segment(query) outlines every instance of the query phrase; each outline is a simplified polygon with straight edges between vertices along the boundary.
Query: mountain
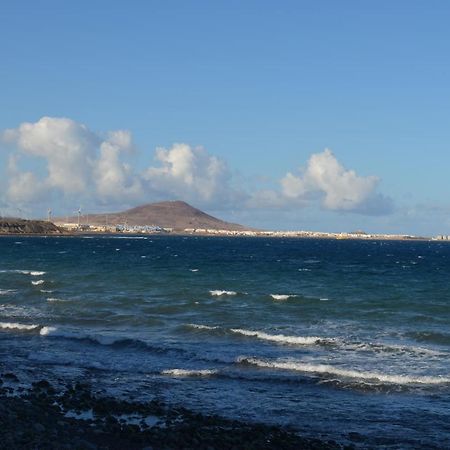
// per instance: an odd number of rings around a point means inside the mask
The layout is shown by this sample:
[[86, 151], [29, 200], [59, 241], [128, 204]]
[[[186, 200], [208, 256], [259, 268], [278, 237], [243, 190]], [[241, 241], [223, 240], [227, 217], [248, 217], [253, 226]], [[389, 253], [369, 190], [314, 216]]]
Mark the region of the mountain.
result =
[[39, 234], [43, 235], [52, 234], [59, 234], [63, 232], [52, 223], [47, 221], [37, 220], [29, 220], [13, 218], [0, 218], [0, 234]]
[[[166, 201], [155, 203], [147, 204], [120, 212], [104, 214], [91, 214], [81, 217], [81, 224], [88, 223], [92, 225], [105, 225], [126, 224], [130, 226], [139, 225], [151, 225], [178, 230], [183, 230], [187, 228], [200, 228], [230, 230], [239, 230], [250, 229], [241, 225], [227, 222], [214, 217], [203, 212], [182, 201]], [[78, 223], [78, 217], [68, 217], [69, 223]], [[54, 221], [66, 222], [66, 219], [61, 218]]]

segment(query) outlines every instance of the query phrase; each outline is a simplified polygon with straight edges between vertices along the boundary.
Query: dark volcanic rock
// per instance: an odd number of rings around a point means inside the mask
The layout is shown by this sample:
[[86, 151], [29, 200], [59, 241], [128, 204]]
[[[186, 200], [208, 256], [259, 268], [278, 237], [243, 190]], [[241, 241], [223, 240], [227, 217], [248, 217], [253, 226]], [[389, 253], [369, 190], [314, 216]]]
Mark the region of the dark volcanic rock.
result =
[[[88, 386], [81, 384], [69, 385], [63, 392], [58, 392], [44, 380], [34, 383], [33, 388], [20, 397], [11, 397], [0, 394], [0, 449], [81, 449], [90, 450], [115, 449], [139, 450], [143, 449], [162, 450], [188, 449], [205, 450], [262, 450], [266, 449], [289, 450], [320, 450], [343, 449], [340, 445], [315, 439], [303, 438], [293, 431], [286, 428], [225, 419], [214, 415], [208, 416], [192, 412], [182, 407], [170, 408], [163, 403], [156, 400], [146, 403], [136, 403], [95, 395]], [[129, 423], [122, 416], [142, 417], [141, 425]], [[84, 418], [81, 413], [78, 418], [72, 414], [78, 410], [82, 412], [92, 412], [95, 420]], [[146, 416], [156, 418], [157, 422], [153, 425], [144, 424]]]
[[0, 218], [0, 234], [38, 234], [42, 235], [53, 234], [60, 234], [63, 232], [57, 226], [52, 223], [47, 221], [35, 220], [31, 220], [8, 218]]

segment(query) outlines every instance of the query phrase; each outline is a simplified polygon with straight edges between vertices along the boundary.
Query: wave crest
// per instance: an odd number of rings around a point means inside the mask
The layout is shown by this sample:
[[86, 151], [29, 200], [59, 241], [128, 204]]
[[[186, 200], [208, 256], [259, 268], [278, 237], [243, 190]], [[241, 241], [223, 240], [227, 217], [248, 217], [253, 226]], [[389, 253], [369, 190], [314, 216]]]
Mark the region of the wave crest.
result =
[[166, 370], [162, 370], [161, 374], [166, 375], [168, 375], [176, 377], [206, 377], [215, 375], [219, 372], [218, 371], [214, 369], [201, 369], [197, 370], [179, 369], [170, 369]]
[[39, 328], [39, 325], [33, 324], [24, 324], [12, 322], [0, 322], [0, 329], [22, 330], [26, 331], [33, 330]]
[[320, 375], [338, 376], [343, 378], [361, 381], [370, 382], [386, 383], [398, 385], [405, 385], [418, 384], [425, 385], [450, 384], [450, 378], [442, 376], [409, 375], [399, 374], [388, 374], [376, 372], [362, 371], [351, 369], [346, 369], [324, 364], [317, 364], [305, 363], [293, 360], [283, 361], [277, 360], [273, 361], [260, 359], [251, 357], [240, 357], [236, 362], [264, 368], [296, 371], [306, 373], [312, 373]]
[[237, 292], [233, 291], [221, 290], [211, 290], [209, 291], [212, 296], [223, 296], [227, 295], [228, 296], [232, 296], [237, 295]]
[[290, 298], [294, 298], [299, 296], [295, 294], [270, 294], [270, 295], [274, 300], [281, 301], [287, 300]]
[[264, 332], [248, 330], [244, 329], [230, 329], [234, 333], [239, 334], [250, 337], [255, 337], [259, 339], [269, 341], [285, 344], [313, 345], [327, 340], [316, 336], [288, 336], [280, 334], [273, 335]]

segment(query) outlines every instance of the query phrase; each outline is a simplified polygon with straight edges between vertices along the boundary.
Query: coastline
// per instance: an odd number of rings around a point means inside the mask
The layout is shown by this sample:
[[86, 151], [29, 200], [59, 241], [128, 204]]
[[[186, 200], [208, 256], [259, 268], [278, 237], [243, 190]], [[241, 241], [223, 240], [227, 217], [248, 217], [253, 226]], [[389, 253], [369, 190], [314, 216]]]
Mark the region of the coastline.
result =
[[163, 236], [168, 237], [172, 236], [177, 237], [212, 237], [247, 238], [302, 239], [348, 240], [385, 241], [397, 241], [412, 242], [416, 241], [439, 242], [450, 242], [450, 240], [442, 239], [438, 239], [422, 236], [396, 235], [381, 235], [375, 234], [358, 236], [339, 233], [311, 232], [279, 232], [281, 231], [265, 232], [234, 233], [226, 232], [195, 232], [177, 231], [163, 232], [143, 233], [123, 232], [101, 231], [64, 231], [63, 232], [47, 234], [39, 233], [24, 233], [0, 232], [0, 237], [55, 237], [100, 236], [110, 236], [133, 237], [140, 236], [144, 237]]
[[14, 373], [7, 372], [0, 375], [0, 448], [9, 450], [29, 448], [93, 450], [98, 449], [161, 449], [250, 450], [255, 449], [320, 450], [349, 449], [353, 446], [343, 446], [334, 441], [323, 441], [319, 439], [301, 437], [293, 430], [283, 427], [225, 419], [215, 415], [205, 415], [193, 412], [183, 407], [170, 407], [156, 399], [143, 404], [96, 394], [88, 384], [78, 383], [66, 383], [62, 389], [57, 389], [45, 380], [34, 381], [28, 389], [21, 386], [20, 381]]

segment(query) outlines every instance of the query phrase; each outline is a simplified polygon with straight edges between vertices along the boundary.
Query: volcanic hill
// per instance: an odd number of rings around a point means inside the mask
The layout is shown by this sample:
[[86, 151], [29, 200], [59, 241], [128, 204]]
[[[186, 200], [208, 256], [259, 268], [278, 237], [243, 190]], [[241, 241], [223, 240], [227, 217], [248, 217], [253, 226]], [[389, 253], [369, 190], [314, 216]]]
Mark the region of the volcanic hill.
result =
[[[250, 228], [240, 225], [224, 221], [207, 214], [200, 210], [195, 208], [183, 201], [164, 201], [162, 202], [147, 204], [116, 213], [100, 214], [91, 214], [81, 217], [81, 224], [87, 223], [98, 226], [124, 224], [131, 226], [138, 226], [149, 225], [170, 228], [180, 231], [190, 228], [199, 229], [244, 230]], [[77, 223], [78, 217], [68, 217], [69, 223]], [[65, 219], [57, 219], [61, 222]]]

